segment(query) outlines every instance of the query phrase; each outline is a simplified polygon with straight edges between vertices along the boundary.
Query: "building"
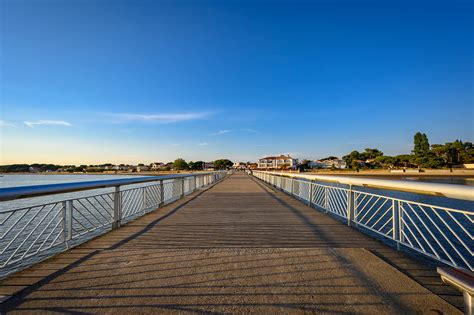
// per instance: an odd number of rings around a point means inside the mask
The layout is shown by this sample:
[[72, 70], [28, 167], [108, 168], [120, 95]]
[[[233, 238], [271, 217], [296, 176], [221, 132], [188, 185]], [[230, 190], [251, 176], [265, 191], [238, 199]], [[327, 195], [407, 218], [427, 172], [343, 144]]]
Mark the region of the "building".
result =
[[154, 162], [152, 163], [151, 163], [149, 167], [150, 167], [150, 170], [155, 171], [159, 170], [167, 166], [166, 165], [166, 164], [159, 162]]
[[258, 166], [259, 169], [275, 169], [290, 168], [294, 168], [298, 165], [298, 160], [294, 158], [289, 155], [282, 155], [278, 156], [270, 156], [259, 159]]
[[204, 166], [204, 170], [211, 171], [215, 170], [215, 167], [214, 162], [205, 162]]
[[319, 160], [308, 163], [311, 168], [316, 168], [329, 169], [333, 168], [340, 169], [344, 169], [347, 167], [345, 161], [341, 159], [335, 158], [337, 159], [331, 159]]
[[139, 165], [136, 167], [136, 171], [139, 172], [144, 172], [149, 171], [149, 167], [144, 165]]
[[34, 166], [30, 166], [29, 168], [29, 172], [32, 173], [36, 173], [41, 171], [42, 170], [38, 167]]
[[244, 169], [248, 168], [248, 167], [247, 163], [243, 162], [234, 162], [232, 168], [235, 169]]

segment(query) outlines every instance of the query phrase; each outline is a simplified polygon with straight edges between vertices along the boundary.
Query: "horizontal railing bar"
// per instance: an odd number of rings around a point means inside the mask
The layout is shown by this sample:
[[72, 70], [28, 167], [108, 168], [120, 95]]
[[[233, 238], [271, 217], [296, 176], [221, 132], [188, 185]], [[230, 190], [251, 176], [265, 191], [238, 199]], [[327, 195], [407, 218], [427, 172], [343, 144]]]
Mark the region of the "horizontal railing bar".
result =
[[4, 188], [0, 188], [0, 201], [6, 201], [41, 196], [64, 193], [112, 187], [142, 183], [179, 178], [213, 174], [210, 172], [203, 172], [201, 173], [175, 174], [170, 175], [154, 176], [119, 179], [103, 180], [65, 183], [54, 184], [38, 185], [12, 187]]
[[430, 183], [426, 182], [415, 182], [404, 180], [391, 180], [367, 178], [353, 177], [334, 175], [315, 175], [297, 174], [278, 172], [272, 172], [252, 171], [255, 173], [260, 173], [292, 178], [297, 178], [309, 180], [316, 180], [349, 185], [366, 187], [416, 193], [421, 194], [446, 197], [465, 200], [474, 201], [474, 188], [470, 186], [454, 184]]

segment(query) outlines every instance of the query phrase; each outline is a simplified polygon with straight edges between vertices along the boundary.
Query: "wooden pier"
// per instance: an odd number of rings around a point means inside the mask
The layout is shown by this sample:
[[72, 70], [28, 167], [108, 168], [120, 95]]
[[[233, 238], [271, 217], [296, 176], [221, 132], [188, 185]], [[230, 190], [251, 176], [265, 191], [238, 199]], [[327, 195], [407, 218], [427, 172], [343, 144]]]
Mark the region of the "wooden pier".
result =
[[16, 274], [0, 282], [0, 294], [5, 297], [0, 307], [1, 312], [38, 313], [250, 313], [335, 313], [400, 314], [418, 313], [449, 314], [461, 313], [462, 297], [458, 292], [442, 283], [434, 268], [406, 256], [315, 209], [240, 172], [207, 189], [197, 192], [138, 219], [122, 227]]

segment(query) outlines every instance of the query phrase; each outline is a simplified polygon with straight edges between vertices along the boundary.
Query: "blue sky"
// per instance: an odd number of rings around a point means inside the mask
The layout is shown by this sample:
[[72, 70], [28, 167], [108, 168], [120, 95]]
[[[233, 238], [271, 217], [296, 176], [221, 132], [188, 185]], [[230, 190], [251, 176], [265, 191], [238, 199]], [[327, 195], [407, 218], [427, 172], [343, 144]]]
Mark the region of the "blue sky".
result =
[[411, 150], [413, 134], [418, 131], [427, 133], [432, 144], [455, 140], [474, 141], [474, 1], [274, 1], [18, 1], [5, 0], [0, 3], [0, 45], [1, 164], [26, 162], [79, 163], [131, 163], [174, 160], [177, 156], [192, 160], [210, 160], [225, 157], [235, 160], [254, 160], [263, 155], [289, 153], [299, 158], [321, 158], [328, 155], [340, 156], [353, 150], [376, 146], [387, 154], [407, 153]]

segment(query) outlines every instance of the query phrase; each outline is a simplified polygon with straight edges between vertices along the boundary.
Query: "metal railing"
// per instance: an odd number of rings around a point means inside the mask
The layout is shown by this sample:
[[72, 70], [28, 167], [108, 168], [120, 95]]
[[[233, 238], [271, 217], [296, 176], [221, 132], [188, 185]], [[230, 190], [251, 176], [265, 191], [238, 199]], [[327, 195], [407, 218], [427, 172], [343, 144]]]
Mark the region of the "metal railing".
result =
[[390, 241], [399, 249], [405, 247], [448, 265], [466, 268], [472, 271], [474, 266], [474, 206], [474, 188], [469, 186], [405, 181], [346, 177], [340, 176], [323, 176], [254, 171], [253, 176], [281, 190], [306, 202], [310, 205], [331, 214], [371, 235]]
[[[96, 236], [104, 233], [134, 219], [193, 192], [197, 189], [207, 186], [223, 178], [228, 172], [219, 172], [197, 173], [95, 181], [5, 188], [0, 189], [0, 258], [0, 278], [80, 244]], [[28, 206], [13, 208], [17, 199], [32, 198], [27, 200]], [[39, 196], [56, 195], [45, 198], [36, 203]], [[74, 192], [71, 196], [57, 195]]]

